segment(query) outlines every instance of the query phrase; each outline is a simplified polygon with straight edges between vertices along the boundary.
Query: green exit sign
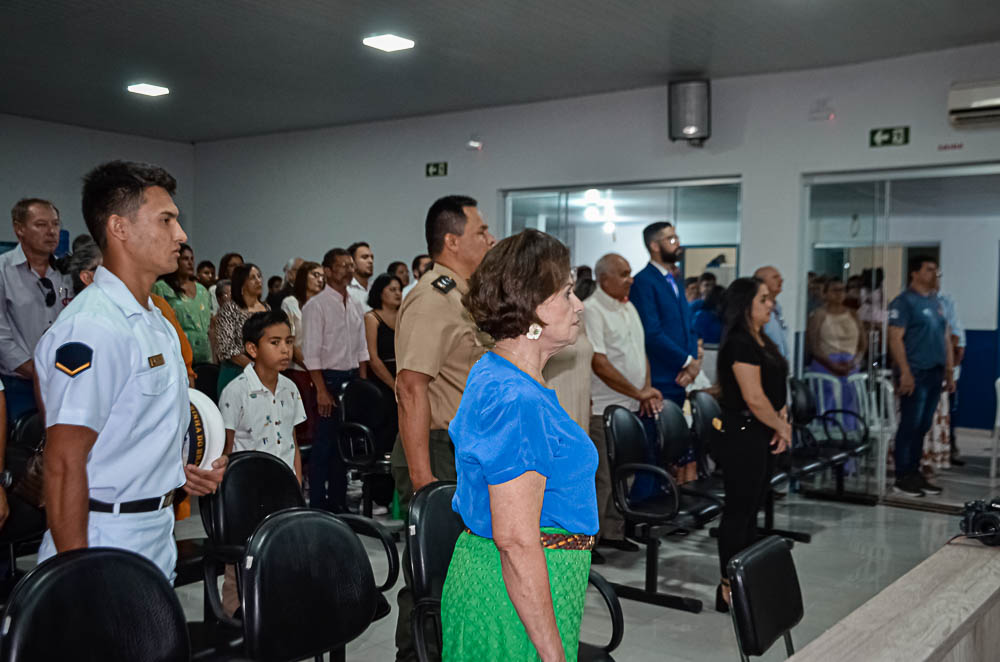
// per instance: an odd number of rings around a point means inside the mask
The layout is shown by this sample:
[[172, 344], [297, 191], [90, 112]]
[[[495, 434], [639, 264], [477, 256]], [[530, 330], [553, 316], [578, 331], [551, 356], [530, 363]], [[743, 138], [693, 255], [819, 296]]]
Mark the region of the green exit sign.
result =
[[901, 127], [894, 127], [871, 129], [869, 136], [869, 146], [872, 148], [907, 145], [909, 142], [909, 126], [903, 126]]
[[448, 162], [437, 162], [435, 163], [427, 163], [425, 167], [425, 173], [426, 177], [443, 177], [448, 175]]

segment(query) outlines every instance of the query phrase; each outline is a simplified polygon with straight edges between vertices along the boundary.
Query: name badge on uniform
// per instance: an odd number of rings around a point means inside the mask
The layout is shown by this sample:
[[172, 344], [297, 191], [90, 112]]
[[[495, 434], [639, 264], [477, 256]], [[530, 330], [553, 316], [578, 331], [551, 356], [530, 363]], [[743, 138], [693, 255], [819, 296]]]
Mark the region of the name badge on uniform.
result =
[[456, 282], [448, 276], [442, 275], [431, 283], [433, 287], [446, 294], [456, 287]]
[[161, 366], [165, 364], [165, 360], [162, 354], [157, 354], [157, 355], [149, 357], [148, 361], [150, 368], [155, 368]]

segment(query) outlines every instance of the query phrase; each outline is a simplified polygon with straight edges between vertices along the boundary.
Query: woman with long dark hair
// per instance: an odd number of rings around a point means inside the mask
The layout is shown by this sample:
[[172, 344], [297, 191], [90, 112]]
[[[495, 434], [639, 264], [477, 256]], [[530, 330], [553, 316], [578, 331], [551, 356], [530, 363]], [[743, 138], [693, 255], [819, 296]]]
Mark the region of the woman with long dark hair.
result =
[[250, 359], [244, 352], [242, 333], [244, 323], [255, 313], [269, 310], [268, 306], [261, 300], [263, 285], [262, 275], [258, 267], [250, 262], [236, 267], [233, 271], [231, 290], [231, 300], [220, 309], [216, 322], [217, 343], [220, 366], [217, 392], [221, 394], [226, 385], [241, 374], [244, 368], [250, 363]]
[[293, 381], [299, 390], [308, 419], [296, 427], [296, 439], [301, 444], [311, 444], [318, 416], [315, 387], [308, 371], [305, 367], [302, 349], [303, 333], [301, 307], [312, 297], [322, 291], [325, 285], [325, 279], [322, 266], [316, 262], [306, 261], [301, 264], [297, 272], [293, 286], [293, 293], [282, 301], [281, 308], [288, 316], [294, 341], [292, 364], [284, 374]]
[[[237, 253], [227, 253], [220, 259], [218, 275], [218, 281], [226, 280], [231, 281], [234, 269], [244, 263], [242, 256]], [[217, 303], [216, 291], [217, 283], [209, 287], [209, 292], [212, 298], [213, 307], [212, 314], [216, 315], [219, 310]]]
[[718, 376], [721, 389], [722, 433], [715, 452], [722, 467], [725, 492], [725, 507], [719, 529], [718, 544], [722, 579], [717, 591], [716, 606], [717, 611], [728, 611], [730, 598], [727, 565], [732, 557], [757, 540], [757, 514], [768, 489], [773, 466], [773, 456], [785, 452], [791, 441], [791, 427], [788, 421], [786, 404], [788, 364], [774, 343], [762, 330], [770, 318], [775, 303], [766, 285], [759, 278], [739, 278], [728, 287], [724, 307], [725, 326], [718, 358]]
[[160, 278], [153, 286], [152, 292], [164, 298], [174, 311], [184, 333], [191, 345], [194, 364], [212, 362], [212, 351], [208, 334], [211, 321], [212, 298], [207, 290], [197, 279], [194, 267], [194, 256], [192, 248], [186, 244], [182, 244], [177, 262], [177, 270]]

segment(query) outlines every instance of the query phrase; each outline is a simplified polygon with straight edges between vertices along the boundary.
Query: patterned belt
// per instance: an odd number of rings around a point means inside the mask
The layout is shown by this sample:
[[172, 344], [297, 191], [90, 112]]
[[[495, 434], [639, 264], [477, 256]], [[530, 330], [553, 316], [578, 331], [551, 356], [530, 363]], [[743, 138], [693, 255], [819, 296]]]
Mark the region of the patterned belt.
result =
[[[589, 551], [593, 549], [596, 543], [596, 536], [583, 534], [569, 534], [547, 533], [540, 532], [540, 541], [543, 548], [557, 550], [572, 550]], [[473, 535], [477, 535], [466, 527], [464, 531]]]

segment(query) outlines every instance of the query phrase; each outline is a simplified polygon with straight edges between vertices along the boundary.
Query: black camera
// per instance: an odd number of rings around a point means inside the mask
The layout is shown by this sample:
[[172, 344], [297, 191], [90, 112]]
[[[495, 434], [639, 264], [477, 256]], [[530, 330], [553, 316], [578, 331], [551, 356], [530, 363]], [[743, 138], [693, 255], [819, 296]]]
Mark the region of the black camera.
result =
[[988, 546], [995, 546], [1000, 545], [1000, 499], [994, 499], [988, 502], [984, 500], [978, 500], [966, 502], [962, 513], [961, 530], [966, 537], [978, 539]]

